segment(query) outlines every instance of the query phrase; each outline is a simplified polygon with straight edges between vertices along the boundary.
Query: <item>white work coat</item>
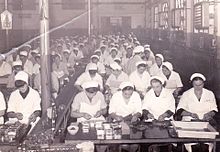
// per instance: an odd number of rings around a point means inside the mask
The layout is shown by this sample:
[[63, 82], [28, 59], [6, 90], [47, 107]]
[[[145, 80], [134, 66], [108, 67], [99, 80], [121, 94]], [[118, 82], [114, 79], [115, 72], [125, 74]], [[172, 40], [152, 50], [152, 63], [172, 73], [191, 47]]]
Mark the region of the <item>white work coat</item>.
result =
[[128, 81], [129, 79], [128, 75], [124, 72], [122, 71], [121, 70], [121, 74], [117, 77], [113, 74], [110, 75], [106, 82], [106, 85], [110, 87], [111, 91], [112, 94], [116, 93], [118, 91], [120, 84], [124, 81]]
[[133, 72], [132, 72], [130, 76], [129, 77], [130, 83], [131, 81], [134, 85], [137, 91], [140, 91], [144, 94], [146, 94], [147, 89], [150, 85], [150, 76], [148, 72], [146, 72], [145, 70], [143, 74], [139, 74], [137, 71], [137, 70]]
[[145, 109], [149, 111], [153, 115], [155, 119], [158, 119], [159, 116], [163, 114], [167, 111], [169, 110], [174, 113], [175, 113], [175, 100], [171, 92], [165, 88], [163, 88], [161, 93], [160, 96], [157, 97], [155, 94], [154, 90], [152, 89], [146, 93], [145, 97], [144, 98], [142, 107], [143, 111]]
[[124, 117], [129, 115], [132, 114], [132, 115], [138, 113], [142, 113], [141, 105], [142, 105], [141, 99], [138, 93], [134, 91], [129, 100], [127, 104], [122, 94], [122, 91], [119, 91], [114, 94], [113, 95], [110, 101], [109, 110], [109, 114], [114, 113], [117, 115]]
[[[106, 102], [105, 104], [104, 96], [101, 92], [97, 92], [95, 96], [93, 97], [91, 101], [89, 99], [84, 91], [78, 93], [75, 97], [73, 102], [71, 106], [71, 110], [74, 111], [79, 111], [81, 113], [87, 113], [91, 115], [93, 117], [90, 120], [90, 121], [95, 120], [104, 120], [104, 117], [102, 116], [95, 118], [94, 115], [99, 111], [107, 107]], [[88, 121], [85, 118], [77, 118], [77, 122], [79, 122]]]
[[[5, 101], [4, 96], [1, 91], [0, 93], [0, 111], [6, 110], [6, 105]], [[4, 120], [3, 116], [1, 117], [0, 118], [0, 124], [4, 124]]]
[[[18, 89], [11, 93], [8, 103], [8, 108], [7, 112], [23, 113], [23, 119], [18, 121], [22, 122], [20, 123], [24, 123], [27, 124], [32, 113], [36, 111], [41, 110], [41, 99], [39, 93], [35, 90], [30, 87], [28, 88], [30, 89], [28, 94], [25, 99], [22, 97]], [[17, 119], [15, 118], [11, 118], [8, 120], [13, 119]]]
[[[204, 115], [205, 114], [211, 111], [218, 111], [216, 103], [216, 100], [214, 95], [213, 92], [204, 88], [203, 87], [203, 92], [200, 101], [199, 101], [194, 92], [194, 88], [192, 88], [185, 92], [184, 92], [177, 107], [177, 110], [182, 109], [186, 110], [187, 111], [192, 113], [196, 113], [199, 117], [199, 119], [203, 119]], [[187, 117], [187, 118], [185, 117], [187, 120], [192, 119], [192, 118]]]

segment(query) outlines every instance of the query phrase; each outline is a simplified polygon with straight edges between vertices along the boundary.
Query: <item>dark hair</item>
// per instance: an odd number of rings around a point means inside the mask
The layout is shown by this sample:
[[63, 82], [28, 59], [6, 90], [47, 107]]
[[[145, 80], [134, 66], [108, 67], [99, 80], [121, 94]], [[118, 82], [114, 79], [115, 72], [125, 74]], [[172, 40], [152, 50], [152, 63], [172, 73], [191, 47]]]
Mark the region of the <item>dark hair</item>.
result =
[[193, 78], [191, 82], [200, 80], [204, 82], [204, 80], [203, 79], [199, 77], [194, 77], [196, 78]]
[[18, 88], [22, 87], [27, 83], [21, 80], [16, 80], [15, 83], [15, 87]]
[[90, 93], [94, 93], [100, 90], [98, 89], [100, 88], [94, 87], [85, 89], [86, 91]]
[[146, 68], [148, 66], [145, 64], [139, 64], [137, 67], [137, 68], [144, 67]]
[[130, 86], [128, 86], [124, 88], [123, 87], [122, 91], [133, 90], [134, 90], [134, 88]]

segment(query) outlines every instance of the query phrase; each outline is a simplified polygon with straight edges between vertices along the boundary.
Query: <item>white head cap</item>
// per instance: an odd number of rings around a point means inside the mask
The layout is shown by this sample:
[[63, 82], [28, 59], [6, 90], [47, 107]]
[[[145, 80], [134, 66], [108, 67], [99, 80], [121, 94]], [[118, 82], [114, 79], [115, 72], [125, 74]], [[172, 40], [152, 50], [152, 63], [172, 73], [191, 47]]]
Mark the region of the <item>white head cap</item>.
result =
[[136, 66], [138, 66], [142, 64], [147, 65], [146, 61], [138, 61], [136, 64]]
[[65, 52], [70, 54], [72, 52], [68, 49], [64, 49], [66, 50], [63, 50], [63, 54]]
[[84, 82], [82, 85], [83, 90], [84, 89], [93, 88], [98, 88], [98, 84], [99, 85], [97, 81], [86, 81], [88, 82]]
[[134, 48], [133, 53], [140, 53], [144, 52], [144, 47], [142, 46], [138, 46]]
[[163, 65], [164, 66], [171, 71], [173, 71], [173, 65], [169, 62], [164, 62]]
[[18, 60], [16, 62], [15, 60], [12, 64], [13, 68], [15, 66], [22, 66], [22, 61]]
[[97, 55], [92, 55], [90, 58], [90, 59], [95, 58], [99, 59], [99, 56]]
[[28, 85], [28, 74], [27, 73], [23, 71], [19, 71], [15, 76], [15, 81], [20, 80], [26, 82]]
[[198, 77], [202, 79], [204, 81], [206, 81], [206, 79], [204, 75], [200, 73], [194, 73], [190, 78], [191, 82], [194, 78]]
[[125, 87], [130, 87], [134, 88], [134, 84], [128, 81], [124, 81], [126, 82], [122, 82], [119, 87], [122, 91]]
[[89, 63], [88, 66], [88, 70], [97, 70], [98, 68], [96, 64], [94, 63]]
[[159, 80], [163, 85], [165, 82], [165, 81], [162, 77], [156, 76], [152, 76], [150, 79], [150, 83], [152, 80], [156, 80], [154, 79]]
[[113, 70], [122, 70], [122, 68], [118, 63], [114, 62], [115, 63], [111, 63], [110, 66]]
[[161, 58], [162, 62], [164, 61], [164, 58], [162, 54], [156, 54], [155, 57], [157, 57]]
[[20, 55], [24, 56], [28, 56], [28, 52], [26, 51], [22, 51], [21, 50]]

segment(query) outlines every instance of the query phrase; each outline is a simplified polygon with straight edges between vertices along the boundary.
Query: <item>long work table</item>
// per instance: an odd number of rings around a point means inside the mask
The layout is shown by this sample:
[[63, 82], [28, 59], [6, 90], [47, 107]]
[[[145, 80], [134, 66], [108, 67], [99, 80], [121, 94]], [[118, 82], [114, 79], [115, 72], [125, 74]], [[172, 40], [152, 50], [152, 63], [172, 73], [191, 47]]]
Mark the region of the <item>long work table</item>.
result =
[[204, 139], [197, 137], [199, 138], [178, 138], [173, 128], [169, 125], [165, 126], [155, 125], [151, 123], [144, 123], [144, 129], [142, 123], [142, 129], [140, 130], [136, 128], [129, 128], [129, 132], [125, 133], [127, 134], [122, 134], [122, 135], [121, 139], [97, 139], [97, 132], [96, 128], [92, 127], [89, 128], [89, 132], [85, 133], [83, 131], [82, 126], [80, 123], [78, 132], [74, 135], [67, 133], [65, 140], [66, 145], [67, 144], [73, 144], [75, 145], [84, 142], [92, 141], [95, 145], [97, 145], [126, 144], [170, 144], [175, 143], [173, 144], [180, 143], [213, 143], [214, 147], [213, 151], [216, 152], [216, 142], [220, 142], [220, 138], [218, 135], [216, 139]]

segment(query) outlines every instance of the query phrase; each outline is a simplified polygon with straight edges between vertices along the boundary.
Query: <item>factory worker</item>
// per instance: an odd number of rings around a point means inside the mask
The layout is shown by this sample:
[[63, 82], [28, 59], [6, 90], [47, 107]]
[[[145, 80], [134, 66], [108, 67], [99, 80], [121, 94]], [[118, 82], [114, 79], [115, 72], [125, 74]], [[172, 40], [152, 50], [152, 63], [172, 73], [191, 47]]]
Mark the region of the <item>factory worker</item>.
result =
[[162, 65], [164, 61], [164, 58], [162, 54], [156, 54], [155, 57], [155, 63], [150, 67], [149, 72], [151, 76], [160, 76], [162, 73]]
[[103, 64], [108, 65], [109, 65], [113, 63], [114, 63], [114, 59], [117, 57], [118, 53], [118, 52], [117, 48], [113, 47], [112, 49], [111, 47], [110, 54], [111, 55], [107, 56], [106, 60], [105, 58], [105, 63]]
[[0, 124], [4, 124], [4, 116], [6, 108], [6, 104], [4, 96], [2, 92], [0, 90]]
[[142, 111], [141, 106], [142, 105], [141, 100], [139, 94], [135, 91], [134, 90], [134, 85], [130, 82], [126, 81], [121, 83], [119, 88], [121, 89], [121, 90], [113, 94], [113, 95], [110, 101], [109, 110], [110, 117], [117, 121], [127, 121], [127, 119], [130, 115], [130, 121], [133, 122], [137, 121], [137, 120], [141, 115]]
[[38, 49], [35, 49], [31, 51], [29, 55], [29, 59], [33, 64], [33, 66], [36, 62], [35, 57], [40, 53]]
[[35, 63], [33, 67], [33, 75], [38, 75], [36, 74], [40, 73], [40, 54], [36, 54], [34, 60], [35, 58]]
[[98, 56], [99, 56], [99, 63], [100, 61], [103, 65], [104, 63], [104, 58], [102, 53], [100, 49], [98, 49], [94, 51], [94, 54]]
[[155, 63], [155, 57], [153, 53], [150, 48], [149, 48], [145, 46], [144, 49], [144, 54], [142, 58], [143, 60], [147, 62], [149, 68], [150, 67]]
[[19, 55], [20, 60], [22, 61], [23, 69], [25, 72], [29, 74], [29, 76], [32, 76], [33, 72], [33, 64], [28, 58], [28, 52], [26, 51], [21, 51]]
[[23, 70], [22, 62], [19, 60], [15, 61], [12, 63], [12, 72], [10, 76], [9, 77], [9, 82], [8, 80], [7, 88], [12, 89], [12, 91], [15, 87], [15, 82], [14, 84], [15, 80], [15, 76], [18, 72]]
[[57, 76], [60, 82], [61, 86], [64, 85], [64, 80], [67, 81], [69, 81], [68, 76], [69, 76], [69, 72], [67, 66], [63, 61], [62, 63], [62, 58], [60, 54], [55, 54], [54, 59], [54, 61], [52, 65], [52, 71], [57, 74]]
[[5, 61], [3, 60], [5, 59], [0, 59], [0, 85], [6, 85], [7, 84], [9, 79], [8, 80], [9, 77], [12, 73], [12, 68], [10, 64]]
[[164, 78], [162, 79], [165, 79], [166, 83], [165, 88], [169, 89], [171, 92], [172, 94], [173, 92], [174, 97], [178, 97], [180, 95], [180, 91], [181, 91], [183, 86], [180, 76], [177, 72], [173, 71], [173, 65], [169, 62], [164, 62], [162, 66], [162, 73], [164, 73], [160, 76]]
[[114, 62], [115, 62], [119, 65], [121, 66], [121, 61], [122, 61], [120, 57], [116, 57], [114, 60]]
[[75, 97], [71, 106], [71, 116], [78, 119], [76, 120], [79, 122], [81, 122], [89, 120], [104, 120], [103, 114], [104, 116], [107, 112], [106, 106], [107, 107], [106, 103], [104, 99], [104, 95], [99, 91], [99, 84], [95, 81], [87, 81], [82, 84], [83, 91], [78, 93]]
[[148, 64], [144, 61], [138, 61], [136, 64], [137, 69], [133, 72], [132, 72], [129, 77], [130, 83], [131, 81], [134, 85], [136, 90], [140, 95], [142, 99], [148, 90], [149, 92], [150, 86], [150, 76], [148, 72], [146, 71], [147, 65]]
[[[99, 56], [97, 55], [93, 55], [90, 57], [91, 63], [92, 63], [96, 64], [98, 69], [98, 73], [102, 76], [104, 76], [105, 72], [105, 66], [100, 62], [99, 61]], [[88, 71], [88, 69], [89, 63], [86, 68], [86, 71]]]
[[124, 72], [122, 71], [122, 67], [115, 62], [114, 61], [111, 65], [110, 63], [110, 67], [112, 72], [106, 82], [106, 90], [107, 90], [112, 94], [113, 94], [118, 91], [120, 84], [124, 81], [129, 81], [129, 79], [128, 75]]
[[9, 121], [18, 121], [22, 123], [29, 124], [30, 124], [36, 121], [37, 117], [39, 117], [41, 113], [41, 99], [39, 93], [33, 89], [28, 85], [28, 75], [27, 73], [23, 71], [19, 71], [15, 76], [15, 85], [17, 89], [11, 93], [8, 103], [7, 115], [9, 119]]
[[[177, 114], [179, 114], [182, 116], [182, 120], [186, 121], [195, 120], [210, 121], [210, 122], [214, 121], [213, 116], [214, 118], [215, 113], [218, 112], [216, 101], [215, 97], [213, 92], [209, 90], [204, 88], [204, 84], [206, 80], [205, 76], [203, 74], [199, 73], [194, 73], [190, 78], [193, 87], [185, 92], [183, 94], [177, 107]], [[185, 146], [188, 152], [192, 151], [191, 145], [193, 144], [185, 144]], [[209, 152], [211, 152], [213, 148], [213, 144], [209, 144]]]
[[125, 72], [129, 75], [136, 70], [136, 64], [138, 61], [142, 61], [142, 58], [141, 57], [144, 51], [144, 47], [142, 46], [138, 46], [134, 48], [133, 53], [133, 57], [130, 59], [129, 60], [127, 63], [127, 70]]
[[78, 61], [84, 57], [83, 54], [79, 49], [80, 48], [75, 47], [74, 49], [73, 47], [73, 50], [71, 54], [70, 55], [70, 59], [69, 60], [77, 62]]
[[90, 81], [94, 81], [98, 82], [100, 89], [101, 90], [103, 90], [103, 80], [101, 76], [101, 75], [98, 74], [98, 68], [96, 64], [94, 63], [89, 63], [88, 66], [88, 71], [86, 71], [80, 75], [77, 79], [75, 83], [75, 85], [78, 89], [82, 91], [83, 90], [82, 85], [85, 82]]
[[71, 60], [70, 54], [71, 56], [71, 51], [69, 49], [65, 49], [63, 52], [63, 62], [66, 63], [68, 70], [69, 70], [73, 69], [75, 64], [75, 60]]
[[132, 58], [133, 53], [133, 49], [131, 45], [128, 45], [126, 48], [126, 52], [125, 56], [122, 57], [122, 64], [121, 62], [124, 71], [127, 73], [128, 69], [127, 70], [127, 65], [128, 61]]
[[166, 81], [162, 78], [158, 76], [152, 76], [150, 82], [152, 89], [147, 92], [144, 98], [142, 107], [143, 111], [143, 115], [144, 119], [149, 120], [155, 119], [156, 120], [162, 121], [172, 119], [172, 117], [175, 112], [175, 100], [171, 92], [162, 86], [165, 82]]

